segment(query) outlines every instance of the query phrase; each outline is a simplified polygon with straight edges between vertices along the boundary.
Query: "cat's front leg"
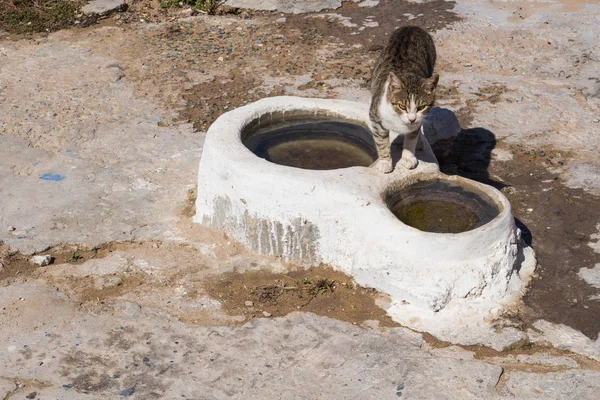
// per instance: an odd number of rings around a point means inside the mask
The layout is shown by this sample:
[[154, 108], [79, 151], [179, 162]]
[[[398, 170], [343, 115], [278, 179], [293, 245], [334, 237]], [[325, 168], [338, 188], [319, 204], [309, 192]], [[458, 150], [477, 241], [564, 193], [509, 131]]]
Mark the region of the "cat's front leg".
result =
[[371, 122], [371, 129], [373, 133], [373, 137], [377, 147], [378, 155], [378, 159], [376, 164], [376, 168], [381, 172], [386, 173], [390, 173], [393, 169], [392, 160], [390, 152], [389, 135], [389, 130], [385, 129], [381, 124], [376, 122]]
[[401, 158], [399, 162], [402, 166], [410, 170], [416, 168], [418, 164], [418, 160], [415, 155], [416, 147], [418, 140], [419, 130], [415, 131], [404, 135], [404, 140], [403, 149]]

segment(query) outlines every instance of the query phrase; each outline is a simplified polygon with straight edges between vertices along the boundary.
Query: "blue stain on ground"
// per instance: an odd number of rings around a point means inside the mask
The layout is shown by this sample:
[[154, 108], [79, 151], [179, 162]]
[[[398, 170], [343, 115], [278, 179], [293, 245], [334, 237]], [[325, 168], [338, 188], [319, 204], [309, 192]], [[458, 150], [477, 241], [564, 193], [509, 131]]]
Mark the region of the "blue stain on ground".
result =
[[60, 181], [66, 179], [66, 176], [62, 174], [58, 173], [46, 173], [42, 175], [41, 175], [39, 179], [45, 180], [48, 181]]
[[120, 391], [119, 394], [122, 397], [128, 397], [132, 396], [135, 392], [135, 386], [133, 386]]

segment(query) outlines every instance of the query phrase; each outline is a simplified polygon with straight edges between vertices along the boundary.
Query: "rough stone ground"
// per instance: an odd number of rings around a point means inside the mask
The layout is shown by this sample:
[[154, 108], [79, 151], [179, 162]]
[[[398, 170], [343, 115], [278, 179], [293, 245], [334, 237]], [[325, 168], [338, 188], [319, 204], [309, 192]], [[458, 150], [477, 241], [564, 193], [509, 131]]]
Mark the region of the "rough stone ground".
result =
[[[600, 7], [597, 1], [385, 1], [345, 2], [338, 8], [303, 15], [254, 10], [211, 17], [161, 9], [158, 1], [141, 1], [96, 25], [26, 39], [4, 34], [0, 36], [0, 238], [0, 307], [0, 395], [7, 398], [189, 398], [193, 399], [246, 398], [496, 398], [593, 399], [600, 388], [600, 205], [600, 135]], [[464, 129], [441, 161], [443, 169], [498, 186], [510, 199], [525, 236], [538, 254], [538, 271], [522, 302], [502, 322], [526, 331], [529, 339], [501, 352], [477, 346], [455, 346], [392, 324], [374, 304], [377, 295], [351, 285], [351, 280], [326, 268], [302, 273], [276, 260], [257, 256], [219, 234], [191, 223], [195, 179], [205, 129], [223, 112], [261, 97], [284, 94], [368, 101], [368, 71], [387, 35], [395, 26], [410, 22], [425, 27], [434, 35], [439, 53], [440, 105], [455, 111]], [[314, 297], [306, 308], [305, 297], [295, 299], [283, 288], [305, 282], [327, 282], [295, 295]], [[54, 264], [38, 268], [28, 263], [29, 253], [53, 254]], [[289, 307], [275, 307], [268, 301], [276, 291]]]

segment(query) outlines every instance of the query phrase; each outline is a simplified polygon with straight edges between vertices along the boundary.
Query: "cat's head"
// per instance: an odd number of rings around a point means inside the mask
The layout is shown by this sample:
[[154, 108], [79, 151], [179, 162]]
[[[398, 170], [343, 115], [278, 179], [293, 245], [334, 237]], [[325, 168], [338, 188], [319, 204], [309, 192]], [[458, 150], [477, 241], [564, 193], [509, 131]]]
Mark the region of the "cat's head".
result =
[[438, 74], [434, 73], [431, 78], [423, 78], [413, 75], [404, 75], [398, 76], [394, 72], [390, 72], [388, 80], [388, 100], [396, 112], [400, 115], [402, 119], [407, 125], [412, 124], [419, 127], [424, 117], [434, 105], [435, 99], [435, 91], [439, 78]]

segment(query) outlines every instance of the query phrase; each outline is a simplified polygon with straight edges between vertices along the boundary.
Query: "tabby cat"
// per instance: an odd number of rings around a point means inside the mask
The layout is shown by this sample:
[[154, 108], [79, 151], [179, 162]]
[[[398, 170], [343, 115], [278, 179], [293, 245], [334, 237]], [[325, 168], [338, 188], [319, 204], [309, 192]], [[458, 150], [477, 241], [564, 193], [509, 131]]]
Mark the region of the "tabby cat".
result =
[[423, 119], [435, 102], [435, 90], [439, 78], [438, 74], [433, 72], [436, 58], [436, 51], [432, 37], [420, 27], [407, 26], [395, 30], [387, 45], [376, 62], [372, 73], [371, 84], [372, 98], [370, 108], [370, 118], [371, 128], [378, 151], [377, 169], [387, 174], [393, 170], [390, 152], [389, 131], [404, 135], [404, 146], [399, 163], [406, 168], [413, 169], [419, 164], [415, 152], [419, 132], [422, 128]]

